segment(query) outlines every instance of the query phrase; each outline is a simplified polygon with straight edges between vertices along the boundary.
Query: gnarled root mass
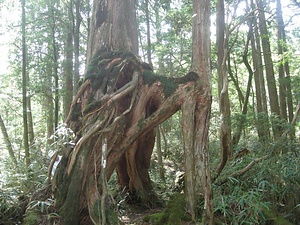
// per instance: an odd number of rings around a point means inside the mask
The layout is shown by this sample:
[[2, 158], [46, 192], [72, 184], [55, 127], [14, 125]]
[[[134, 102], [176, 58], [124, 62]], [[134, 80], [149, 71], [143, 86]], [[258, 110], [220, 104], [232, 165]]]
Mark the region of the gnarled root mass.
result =
[[106, 183], [115, 169], [118, 176], [118, 181], [122, 189], [126, 188], [135, 200], [145, 204], [154, 205], [157, 199], [152, 187], [148, 172], [152, 152], [155, 140], [154, 128], [180, 109], [186, 97], [191, 95], [194, 91], [195, 82], [198, 78], [197, 74], [192, 72], [181, 78], [168, 78], [154, 74], [149, 66], [141, 62], [139, 58], [129, 52], [114, 52], [100, 51], [94, 58], [87, 69], [84, 80], [72, 103], [69, 116], [66, 121], [68, 127], [75, 132], [75, 145], [66, 147], [62, 153], [62, 158], [52, 182], [52, 186], [56, 200], [56, 206], [59, 210], [64, 224], [113, 223], [106, 220], [108, 211], [103, 208], [110, 203], [107, 197]]

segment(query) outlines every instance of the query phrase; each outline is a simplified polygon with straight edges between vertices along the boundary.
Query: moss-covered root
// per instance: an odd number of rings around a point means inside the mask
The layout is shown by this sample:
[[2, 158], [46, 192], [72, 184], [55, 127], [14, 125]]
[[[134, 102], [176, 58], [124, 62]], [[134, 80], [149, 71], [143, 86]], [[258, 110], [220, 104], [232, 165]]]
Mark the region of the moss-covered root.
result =
[[159, 213], [152, 214], [145, 217], [144, 216], [144, 221], [156, 225], [180, 225], [182, 221], [189, 221], [191, 220], [190, 216], [186, 213], [185, 208], [185, 201], [184, 196], [183, 194], [175, 193], [171, 198], [167, 205], [167, 207], [163, 212]]

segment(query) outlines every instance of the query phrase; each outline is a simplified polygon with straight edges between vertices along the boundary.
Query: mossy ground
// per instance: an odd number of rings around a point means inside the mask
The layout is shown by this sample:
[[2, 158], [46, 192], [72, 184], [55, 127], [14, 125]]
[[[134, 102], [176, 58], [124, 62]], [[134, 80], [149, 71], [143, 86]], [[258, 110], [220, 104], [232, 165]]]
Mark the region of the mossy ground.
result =
[[179, 193], [175, 193], [170, 199], [170, 200], [167, 205], [166, 209], [161, 212], [145, 216], [144, 219], [145, 222], [149, 222], [150, 224], [159, 225], [180, 225], [185, 221], [189, 221], [191, 220], [190, 216], [186, 213], [185, 208], [185, 204], [184, 195]]

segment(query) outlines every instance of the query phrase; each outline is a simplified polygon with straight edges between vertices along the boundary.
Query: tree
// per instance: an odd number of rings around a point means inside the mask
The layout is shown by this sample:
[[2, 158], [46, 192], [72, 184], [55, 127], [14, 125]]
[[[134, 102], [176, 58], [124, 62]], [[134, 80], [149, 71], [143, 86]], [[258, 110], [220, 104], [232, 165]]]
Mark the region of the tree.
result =
[[[273, 64], [270, 44], [269, 35], [265, 16], [264, 9], [266, 3], [265, 0], [256, 0], [256, 1], [258, 7], [258, 11], [259, 27], [261, 39], [263, 54], [264, 61], [266, 74], [267, 84], [269, 96], [271, 113], [277, 118], [280, 118], [280, 111], [278, 99], [278, 95], [277, 90]], [[272, 120], [272, 128], [274, 136], [275, 139], [279, 138], [281, 133], [282, 133], [281, 129], [281, 125], [276, 121]]]
[[[257, 128], [258, 136], [261, 142], [264, 142], [269, 139], [270, 134], [269, 127], [268, 117], [267, 100], [265, 86], [265, 82], [263, 68], [261, 65], [263, 65], [263, 62], [261, 54], [261, 48], [259, 31], [257, 19], [253, 19], [254, 31], [254, 35], [251, 39], [251, 43], [253, 63], [254, 75], [255, 85], [256, 97], [257, 119]], [[254, 16], [255, 6], [253, 0], [250, 1], [252, 13]]]
[[[57, 206], [64, 224], [91, 224], [108, 223], [107, 209], [109, 201], [107, 194], [106, 181], [116, 169], [120, 186], [127, 188], [134, 201], [140, 201], [145, 204], [154, 205], [157, 201], [148, 172], [150, 161], [155, 139], [155, 128], [181, 108], [186, 119], [183, 123], [183, 128], [187, 135], [184, 139], [186, 153], [191, 152], [195, 163], [186, 162], [194, 167], [186, 171], [191, 183], [196, 189], [191, 193], [192, 197], [204, 192], [206, 210], [208, 219], [212, 222], [212, 213], [210, 179], [210, 173], [208, 164], [207, 141], [211, 99], [209, 55], [210, 55], [209, 28], [209, 1], [204, 1], [199, 5], [194, 2], [196, 16], [194, 24], [194, 51], [191, 72], [180, 78], [168, 78], [154, 74], [149, 66], [141, 62], [137, 55], [137, 36], [134, 5], [134, 1], [108, 1], [99, 0], [94, 2], [87, 54], [88, 65], [84, 81], [76, 94], [71, 106], [70, 113], [66, 121], [68, 126], [75, 132], [75, 147], [67, 146], [63, 151], [62, 159], [52, 183], [57, 201]], [[195, 215], [195, 199], [189, 198], [190, 211]], [[89, 212], [88, 222], [83, 220]]]
[[[228, 91], [228, 81], [226, 64], [228, 52], [227, 47], [228, 49], [228, 39], [229, 31], [225, 29], [225, 21], [224, 0], [219, 0], [216, 7], [217, 13], [217, 21], [216, 25], [217, 33], [217, 60], [218, 68], [217, 66], [218, 78], [218, 89], [219, 101], [220, 119], [221, 117], [220, 126], [220, 143], [222, 151], [222, 159], [220, 165], [217, 170], [217, 175], [221, 172], [225, 165], [227, 161], [227, 159], [232, 157], [233, 153], [232, 149], [231, 134], [230, 106]], [[226, 32], [226, 38], [225, 35], [225, 30]]]
[[[286, 40], [286, 36], [285, 27], [283, 19], [282, 12], [281, 2], [282, 1], [278, 0], [276, 2], [276, 12], [277, 30], [277, 34], [278, 38], [277, 43], [278, 49], [278, 53], [281, 57], [278, 68], [280, 82], [279, 83], [279, 90], [280, 106], [281, 118], [291, 123], [293, 119], [294, 115], [293, 114], [293, 101], [291, 89], [290, 70], [289, 61], [287, 57], [284, 55], [287, 53]], [[292, 137], [296, 136], [295, 135], [294, 130], [291, 134]], [[287, 114], [287, 110], [288, 108], [288, 112]]]
[[0, 116], [0, 126], [5, 143], [11, 160], [19, 173], [19, 166], [15, 155], [14, 152], [10, 139], [8, 135], [7, 130], [5, 126], [4, 122], [1, 115]]
[[26, 39], [26, 25], [25, 4], [25, 0], [21, 0], [22, 6], [22, 93], [23, 99], [22, 97], [23, 109], [23, 126], [24, 132], [23, 130], [24, 142], [25, 157], [26, 165], [29, 169], [30, 163], [30, 158], [29, 141], [28, 132], [29, 134], [28, 121], [28, 104], [27, 106], [28, 101], [27, 84], [28, 86], [27, 71], [27, 60]]
[[67, 23], [66, 28], [66, 37], [67, 37], [65, 41], [65, 60], [64, 69], [65, 85], [64, 106], [64, 118], [66, 118], [69, 113], [69, 110], [72, 102], [73, 94], [73, 70], [73, 45], [73, 26], [74, 28], [73, 19], [73, 11], [72, 13], [73, 6], [73, 2], [70, 2], [67, 8], [68, 17], [69, 23]]
[[[188, 202], [191, 210], [192, 216], [196, 209], [191, 207], [196, 206], [195, 201], [201, 192], [204, 196], [204, 201], [205, 217], [204, 217], [208, 224], [213, 224], [213, 212], [212, 199], [211, 180], [208, 149], [208, 133], [211, 109], [211, 103], [212, 99], [211, 92], [210, 50], [210, 0], [205, 0], [201, 1], [193, 0], [193, 34], [192, 39], [193, 43], [192, 48], [193, 49], [191, 71], [194, 71], [198, 76], [195, 84], [194, 89], [182, 106], [183, 114], [183, 130], [186, 135], [184, 138], [186, 167], [194, 162], [193, 168], [188, 168], [192, 171], [187, 171], [186, 186], [191, 185], [195, 187], [195, 197], [192, 199], [193, 190], [187, 193], [189, 200]], [[188, 155], [192, 153], [192, 157]]]

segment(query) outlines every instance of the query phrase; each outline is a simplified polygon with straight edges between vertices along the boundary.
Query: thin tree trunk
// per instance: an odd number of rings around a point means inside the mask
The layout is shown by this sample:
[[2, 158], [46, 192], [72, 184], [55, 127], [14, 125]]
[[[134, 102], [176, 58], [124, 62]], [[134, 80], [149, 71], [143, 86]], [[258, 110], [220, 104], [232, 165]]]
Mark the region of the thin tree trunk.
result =
[[[159, 13], [159, 9], [160, 11], [158, 4], [159, 6], [159, 0], [155, 0], [154, 6], [155, 20], [155, 34], [157, 42], [158, 43], [162, 43], [161, 26], [161, 19]], [[158, 54], [158, 71], [161, 72], [164, 70], [163, 56], [160, 54]]]
[[165, 176], [163, 162], [163, 157], [161, 143], [161, 133], [159, 127], [157, 127], [156, 130], [156, 144], [157, 152], [158, 164], [159, 172], [159, 176], [162, 181], [165, 181]]
[[239, 85], [239, 83], [235, 76], [234, 75], [232, 69], [230, 56], [230, 52], [228, 52], [227, 60], [228, 68], [228, 73], [235, 87], [238, 94], [239, 104], [240, 102], [240, 106], [242, 109], [242, 105], [244, 104], [244, 96]]
[[281, 58], [278, 68], [279, 80], [279, 91], [280, 111], [281, 118], [285, 121], [287, 121], [287, 116], [286, 91], [285, 76], [284, 65], [283, 50], [284, 46], [283, 39], [284, 25], [283, 21], [281, 8], [281, 4], [280, 0], [277, 0], [276, 12], [277, 30], [277, 41], [278, 53]]
[[[265, 67], [267, 82], [269, 96], [271, 112], [275, 117], [280, 118], [280, 110], [278, 101], [278, 97], [276, 85], [276, 80], [275, 80], [273, 64], [271, 51], [268, 31], [264, 12], [265, 0], [256, 0], [258, 7], [259, 28], [260, 30], [261, 39], [263, 51], [263, 55], [265, 64]], [[272, 128], [274, 136], [275, 140], [276, 139], [280, 138], [281, 134], [282, 131], [281, 126], [277, 121], [272, 120]]]
[[54, 128], [55, 130], [58, 126], [59, 116], [59, 84], [58, 65], [58, 52], [56, 40], [56, 17], [54, 9], [55, 8], [51, 5], [49, 5], [49, 9], [51, 14], [50, 23], [51, 21], [51, 43], [53, 58], [53, 72], [52, 74], [54, 78]]
[[[30, 146], [34, 144], [34, 131], [33, 120], [32, 113], [31, 100], [31, 96], [27, 96], [27, 106], [28, 110], [27, 110], [28, 126], [28, 132], [29, 142]], [[29, 79], [30, 78], [26, 79], [29, 80]]]
[[168, 156], [168, 144], [165, 132], [163, 128], [162, 129], [163, 125], [161, 125], [160, 127], [159, 125], [159, 130], [161, 135], [164, 142], [164, 147], [163, 156], [166, 157]]
[[222, 157], [221, 162], [216, 172], [218, 174], [220, 173], [226, 164], [227, 160], [232, 157], [233, 153], [232, 149], [231, 130], [230, 107], [229, 97], [228, 92], [228, 81], [226, 65], [227, 50], [228, 34], [227, 34], [225, 39], [225, 17], [224, 4], [224, 0], [219, 0], [217, 3], [217, 21], [216, 25], [217, 29], [217, 49], [218, 65], [217, 69], [218, 73], [218, 87], [219, 101], [220, 119], [221, 117], [220, 126], [220, 137], [221, 143], [220, 141], [222, 152]]
[[[262, 68], [263, 63], [261, 53], [260, 37], [259, 32], [259, 28], [257, 23], [257, 19], [253, 19], [254, 27], [254, 36], [251, 40], [252, 52], [254, 72], [255, 82], [257, 106], [257, 125], [258, 135], [261, 142], [263, 142], [267, 141], [270, 137], [269, 125], [268, 118], [267, 99], [266, 94], [264, 77], [263, 66]], [[254, 4], [253, 0], [251, 0], [251, 7], [253, 12], [255, 11], [256, 7]]]
[[[281, 57], [281, 60], [279, 64], [280, 91], [279, 93], [280, 97], [280, 101], [281, 117], [291, 123], [293, 119], [294, 115], [293, 114], [293, 99], [291, 89], [290, 71], [289, 66], [289, 61], [288, 57], [284, 57], [285, 53], [287, 52], [286, 45], [286, 36], [285, 27], [282, 15], [282, 11], [281, 2], [280, 0], [277, 0], [276, 13], [277, 24], [278, 36], [278, 52]], [[295, 137], [295, 129], [290, 132], [291, 137]], [[287, 113], [287, 108], [288, 110], [288, 116]]]
[[1, 115], [0, 116], [0, 125], [3, 137], [5, 143], [11, 160], [15, 166], [15, 167], [19, 173], [19, 166], [13, 150], [11, 142], [7, 132], [7, 130], [5, 126], [4, 122]]
[[250, 94], [252, 84], [253, 72], [253, 71], [248, 61], [248, 48], [252, 34], [253, 34], [252, 23], [252, 21], [250, 21], [249, 24], [249, 29], [247, 37], [247, 39], [244, 52], [243, 55], [243, 61], [248, 71], [249, 77], [248, 79], [246, 92], [242, 109], [242, 114], [240, 119], [239, 119], [236, 131], [233, 136], [233, 141], [232, 139], [233, 146], [236, 146], [239, 142], [242, 132], [245, 126], [246, 117], [248, 109], [248, 105]]
[[76, 0], [75, 3], [75, 20], [74, 39], [74, 80], [74, 95], [78, 88], [80, 76], [79, 71], [80, 61], [79, 63], [80, 44], [80, 27], [82, 19], [80, 14], [81, 2], [80, 0]]
[[22, 93], [23, 99], [22, 97], [23, 105], [23, 137], [24, 141], [25, 159], [27, 168], [29, 168], [30, 164], [30, 157], [29, 142], [28, 131], [29, 133], [28, 124], [28, 116], [27, 109], [28, 111], [27, 100], [27, 87], [28, 83], [27, 78], [27, 59], [26, 38], [26, 26], [25, 5], [25, 0], [21, 0], [22, 6]]
[[147, 36], [147, 56], [148, 62], [152, 68], [153, 64], [152, 66], [151, 48], [151, 40], [150, 27], [150, 23], [149, 6], [149, 0], [145, 0], [145, 8], [146, 20]]
[[58, 68], [58, 55], [56, 43], [54, 33], [53, 34], [53, 49], [54, 71], [54, 85], [55, 89], [54, 100], [54, 129], [56, 130], [58, 126], [59, 116], [59, 85]]
[[[67, 27], [67, 39], [65, 43], [65, 64], [64, 68], [65, 84], [64, 105], [64, 118], [67, 118], [69, 112], [73, 97], [73, 48], [73, 28], [74, 24], [73, 23], [68, 26]], [[72, 14], [73, 12], [72, 7], [73, 5], [71, 1], [68, 8], [68, 16], [70, 21], [74, 21], [72, 19]]]

